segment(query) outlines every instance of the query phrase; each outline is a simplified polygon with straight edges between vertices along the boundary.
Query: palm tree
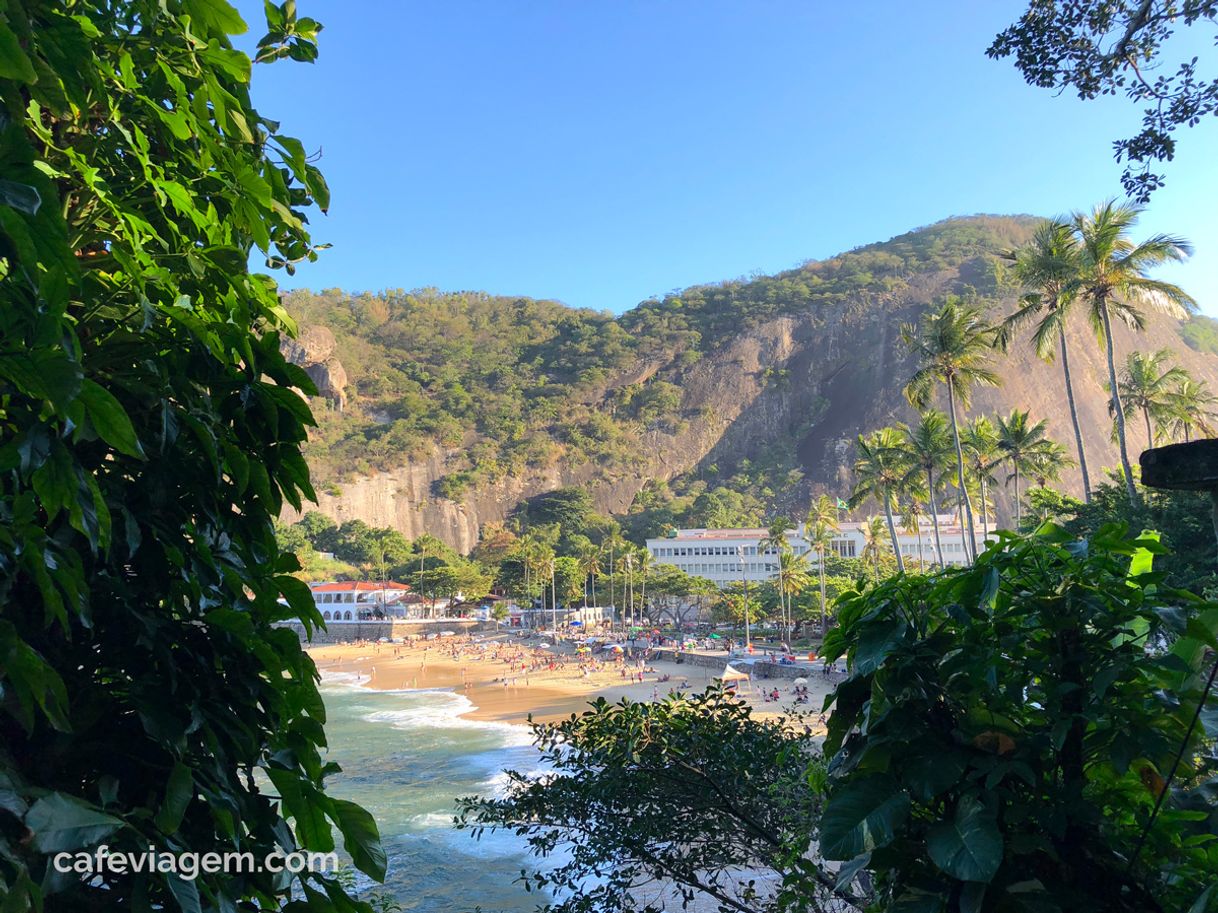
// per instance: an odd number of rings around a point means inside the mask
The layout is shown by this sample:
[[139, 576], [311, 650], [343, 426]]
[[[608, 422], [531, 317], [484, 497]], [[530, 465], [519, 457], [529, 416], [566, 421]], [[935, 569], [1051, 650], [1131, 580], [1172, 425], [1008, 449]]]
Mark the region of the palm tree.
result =
[[633, 549], [627, 544], [621, 559], [621, 564], [625, 580], [623, 594], [626, 603], [624, 617], [628, 627], [633, 621], [634, 592], [633, 587], [633, 572], [635, 560]]
[[833, 537], [839, 530], [838, 511], [835, 499], [823, 493], [811, 506], [805, 525], [805, 537], [810, 547], [816, 550], [818, 557], [818, 568], [822, 639], [827, 633], [826, 571], [825, 566], [827, 551]]
[[906, 509], [902, 515], [902, 523], [901, 532], [905, 535], [916, 536], [919, 566], [919, 572], [925, 573], [925, 558], [923, 550], [920, 518], [921, 504], [919, 499], [920, 493], [907, 492], [906, 503]]
[[[1171, 396], [1181, 383], [1190, 379], [1188, 373], [1179, 366], [1164, 367], [1173, 358], [1171, 350], [1163, 349], [1151, 354], [1136, 352], [1130, 353], [1118, 381], [1119, 399], [1126, 408], [1140, 410], [1144, 419], [1148, 448], [1154, 446], [1155, 438], [1152, 428], [1152, 419], [1156, 422], [1167, 417]], [[1113, 414], [1111, 401], [1109, 411]]]
[[787, 607], [786, 632], [786, 640], [789, 644], [791, 637], [790, 606], [793, 598], [804, 591], [810, 583], [806, 555], [797, 555], [784, 541], [784, 549], [779, 553], [778, 572], [775, 580], [780, 596], [780, 602], [785, 598]]
[[[973, 388], [978, 385], [996, 386], [1000, 380], [988, 367], [994, 332], [984, 324], [982, 309], [962, 304], [957, 298], [949, 297], [939, 310], [925, 313], [918, 328], [908, 324], [902, 328], [902, 339], [918, 361], [919, 367], [904, 389], [905, 395], [916, 408], [923, 408], [931, 403], [937, 383], [943, 383], [947, 390], [950, 419], [956, 453], [957, 477], [963, 487], [964, 463], [957, 414], [957, 399], [963, 409], [967, 409]], [[975, 529], [967, 489], [961, 488], [961, 496], [964, 513], [961, 519], [962, 530], [966, 531], [965, 559], [975, 560]]]
[[1043, 489], [1050, 481], [1057, 482], [1063, 470], [1074, 462], [1066, 453], [1066, 448], [1054, 440], [1045, 440], [1042, 445], [1037, 448], [1030, 454], [1026, 471], [1027, 475], [1035, 479], [1037, 486]]
[[901, 555], [893, 518], [892, 503], [908, 473], [908, 458], [904, 450], [901, 435], [895, 427], [884, 427], [866, 436], [859, 436], [857, 443], [858, 456], [855, 463], [856, 484], [849, 501], [851, 508], [873, 497], [883, 508], [899, 571], [904, 572], [904, 563]]
[[1071, 225], [1061, 218], [1040, 223], [1028, 244], [1008, 257], [1014, 261], [1014, 276], [1029, 292], [1021, 298], [1020, 307], [999, 326], [996, 340], [1004, 351], [1008, 348], [1015, 331], [1027, 323], [1035, 321], [1032, 340], [1037, 356], [1048, 363], [1053, 360], [1055, 343], [1060, 351], [1065, 390], [1071, 418], [1086, 502], [1091, 501], [1091, 490], [1082, 434], [1075, 401], [1067, 341], [1067, 321], [1072, 305], [1077, 302], [1081, 286], [1082, 260], [1079, 242]]
[[617, 567], [616, 556], [626, 545], [625, 541], [619, 529], [615, 528], [603, 539], [602, 547], [608, 550], [609, 556], [608, 569], [611, 594], [610, 606], [616, 609], [615, 572]]
[[640, 573], [641, 577], [640, 612], [645, 613], [647, 609], [646, 596], [646, 590], [648, 575], [654, 563], [652, 554], [649, 549], [644, 547], [636, 550], [635, 557], [635, 563]]
[[1081, 297], [1087, 303], [1092, 327], [1104, 344], [1108, 368], [1111, 409], [1115, 420], [1123, 473], [1130, 503], [1136, 503], [1137, 497], [1127, 446], [1124, 414], [1119, 392], [1111, 324], [1114, 317], [1136, 329], [1141, 329], [1145, 322], [1140, 307], [1150, 307], [1180, 316], [1196, 309], [1196, 302], [1177, 285], [1149, 278], [1147, 271], [1164, 263], [1181, 261], [1191, 253], [1191, 247], [1185, 239], [1159, 234], [1137, 245], [1127, 236], [1140, 214], [1140, 208], [1110, 200], [1088, 214], [1076, 213], [1072, 223], [1079, 240], [1082, 265]]
[[1180, 382], [1177, 388], [1169, 394], [1166, 415], [1172, 437], [1182, 437], [1185, 442], [1190, 441], [1193, 428], [1209, 438], [1215, 436], [1215, 429], [1210, 420], [1214, 415], [1214, 407], [1218, 405], [1218, 397], [1211, 393], [1204, 381], [1188, 377]]
[[1046, 436], [1047, 422], [1043, 420], [1032, 423], [1028, 412], [1015, 409], [1006, 417], [999, 416], [997, 424], [999, 449], [1010, 464], [1012, 471], [1009, 477], [1015, 484], [1016, 529], [1020, 524], [1022, 517], [1020, 482], [1022, 476], [1035, 471], [1039, 465], [1044, 472], [1050, 466], [1062, 466], [1064, 458], [1064, 449]]
[[962, 439], [966, 462], [966, 473], [978, 482], [983, 532], [982, 541], [988, 540], [988, 509], [989, 505], [988, 488], [995, 480], [993, 472], [1002, 461], [1003, 455], [999, 448], [998, 432], [993, 423], [986, 416], [980, 416], [966, 424]]
[[904, 425], [897, 426], [904, 440], [904, 446], [911, 459], [911, 470], [924, 476], [925, 490], [932, 521], [937, 560], [941, 567], [944, 563], [937, 512], [936, 493], [943, 485], [943, 474], [950, 463], [952, 443], [946, 416], [939, 410], [926, 410], [921, 413], [919, 423], [912, 428]]
[[577, 557], [580, 569], [585, 581], [584, 593], [585, 597], [584, 603], [586, 608], [588, 603], [588, 595], [589, 583], [591, 586], [591, 596], [594, 606], [596, 602], [595, 589], [595, 580], [600, 571], [601, 548], [589, 541], [581, 547]]
[[[873, 562], [874, 581], [878, 582], [880, 557], [883, 551], [893, 546], [885, 543], [885, 519], [877, 515], [868, 518], [862, 527], [865, 543], [860, 556], [864, 562], [869, 560]], [[899, 549], [896, 554], [900, 561]]]
[[[758, 542], [759, 551], [763, 554], [771, 549], [780, 557], [790, 549], [786, 531], [790, 528], [790, 522], [788, 518], [780, 516], [774, 519], [769, 526], [767, 536]], [[785, 627], [787, 620], [787, 606], [783, 596], [783, 590], [779, 587], [781, 624]]]

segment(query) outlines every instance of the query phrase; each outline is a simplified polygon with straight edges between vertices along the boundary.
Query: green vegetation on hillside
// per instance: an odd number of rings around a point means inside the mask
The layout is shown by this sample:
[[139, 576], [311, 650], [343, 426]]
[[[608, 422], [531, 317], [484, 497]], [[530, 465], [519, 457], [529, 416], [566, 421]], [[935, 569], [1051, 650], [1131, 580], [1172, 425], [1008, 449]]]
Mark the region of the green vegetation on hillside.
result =
[[[616, 319], [608, 313], [568, 308], [556, 302], [430, 289], [351, 294], [337, 290], [292, 292], [285, 297], [285, 307], [305, 325], [324, 325], [336, 333], [338, 357], [347, 371], [353, 393], [347, 412], [326, 411], [307, 448], [311, 467], [322, 483], [395, 467], [443, 448], [463, 454], [436, 486], [435, 496], [459, 501], [483, 484], [556, 467], [582, 467], [589, 481], [612, 479], [637, 466], [648, 451], [650, 431], [673, 432], [709, 418], [686, 404], [680, 383], [690, 367], [743, 332], [779, 315], [851, 313], [898, 300], [914, 277], [959, 270], [958, 294], [987, 301], [1003, 288], [1003, 268], [997, 254], [1027, 237], [1031, 219], [976, 217], [950, 220], [772, 276], [693, 287], [678, 294], [644, 302]], [[762, 513], [796, 486], [793, 432], [750, 466], [724, 466], [708, 484], [724, 486], [760, 503]], [[679, 494], [697, 497], [693, 477], [676, 482]], [[776, 375], [767, 384], [785, 382]]]

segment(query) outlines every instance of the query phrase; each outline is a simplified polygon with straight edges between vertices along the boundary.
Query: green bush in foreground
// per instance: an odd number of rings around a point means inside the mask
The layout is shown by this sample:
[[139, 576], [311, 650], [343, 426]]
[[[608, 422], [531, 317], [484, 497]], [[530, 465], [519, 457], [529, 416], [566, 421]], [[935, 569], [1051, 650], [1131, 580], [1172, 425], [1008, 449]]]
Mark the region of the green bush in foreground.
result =
[[[0, 910], [37, 911], [364, 910], [333, 877], [257, 873], [57, 875], [48, 864], [55, 854], [108, 845], [115, 851], [221, 852], [330, 851], [335, 824], [356, 867], [382, 877], [386, 862], [371, 818], [362, 808], [324, 795], [324, 713], [313, 666], [292, 631], [273, 624], [298, 615], [310, 626], [320, 621], [305, 585], [289, 575], [298, 565], [276, 547], [271, 518], [313, 494], [300, 448], [312, 415], [293, 387], [312, 391], [308, 378], [279, 354], [279, 333], [291, 329], [270, 276], [250, 274], [247, 264], [255, 248], [275, 267], [314, 256], [303, 213], [327, 200], [326, 185], [299, 143], [251, 108], [248, 90], [251, 60], [228, 41], [246, 25], [225, 0], [133, 0], [127, 3], [0, 0], [0, 585]], [[314, 58], [317, 26], [288, 3], [266, 6], [270, 34], [259, 44], [259, 60]]]
[[1218, 878], [1218, 712], [1197, 709], [1215, 657], [1218, 604], [1164, 585], [1151, 560], [1163, 550], [1156, 535], [1128, 536], [1124, 527], [1106, 526], [1084, 542], [1048, 525], [1028, 539], [1006, 534], [970, 568], [930, 577], [899, 577], [839, 600], [840, 625], [825, 642], [828, 657], [847, 656], [852, 676], [836, 690], [826, 746], [829, 791], [818, 837], [825, 857], [845, 862], [844, 885], [863, 867], [874, 875], [874, 909], [899, 913], [1193, 911], [1218, 909], [1218, 898], [1206, 893]]

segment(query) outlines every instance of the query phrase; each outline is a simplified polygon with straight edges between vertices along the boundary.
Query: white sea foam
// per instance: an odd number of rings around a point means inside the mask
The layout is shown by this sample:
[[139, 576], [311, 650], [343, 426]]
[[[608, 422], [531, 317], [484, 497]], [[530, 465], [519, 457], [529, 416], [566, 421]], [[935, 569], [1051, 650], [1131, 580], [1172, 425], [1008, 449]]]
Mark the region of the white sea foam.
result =
[[420, 830], [441, 829], [452, 829], [454, 817], [454, 812], [431, 812], [412, 816], [408, 822], [415, 828]]
[[466, 696], [449, 691], [436, 689], [422, 690], [406, 689], [394, 692], [366, 689], [370, 693], [415, 696], [421, 700], [411, 706], [373, 711], [360, 717], [367, 722], [386, 723], [398, 729], [407, 730], [434, 729], [443, 730], [474, 731], [498, 734], [500, 747], [526, 746], [532, 744], [532, 733], [527, 727], [498, 722], [467, 719], [462, 716], [476, 707]]

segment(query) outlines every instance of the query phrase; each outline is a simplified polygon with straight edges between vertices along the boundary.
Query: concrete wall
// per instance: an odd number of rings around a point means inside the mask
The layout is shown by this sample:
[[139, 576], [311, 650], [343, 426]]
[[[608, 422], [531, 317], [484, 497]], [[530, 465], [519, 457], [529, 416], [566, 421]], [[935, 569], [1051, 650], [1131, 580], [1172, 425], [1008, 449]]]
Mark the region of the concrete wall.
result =
[[[777, 663], [759, 661], [754, 663], [737, 662], [734, 667], [743, 672], [751, 673], [755, 680], [766, 679], [792, 679], [800, 677], [811, 678], [812, 675], [821, 675], [820, 664], [810, 667], [806, 665], [785, 665]], [[721, 672], [727, 664], [734, 661], [727, 653], [692, 653], [669, 648], [660, 648], [653, 651], [657, 659], [706, 668], [712, 668]]]
[[305, 629], [299, 622], [286, 622], [282, 626], [292, 628], [301, 638], [315, 645], [319, 645], [365, 641], [375, 641], [381, 638], [400, 639], [412, 634], [423, 634], [449, 630], [463, 634], [473, 631], [494, 631], [495, 623], [463, 619], [443, 619], [439, 620], [406, 620], [330, 622], [327, 629], [314, 631], [311, 639], [306, 638]]

